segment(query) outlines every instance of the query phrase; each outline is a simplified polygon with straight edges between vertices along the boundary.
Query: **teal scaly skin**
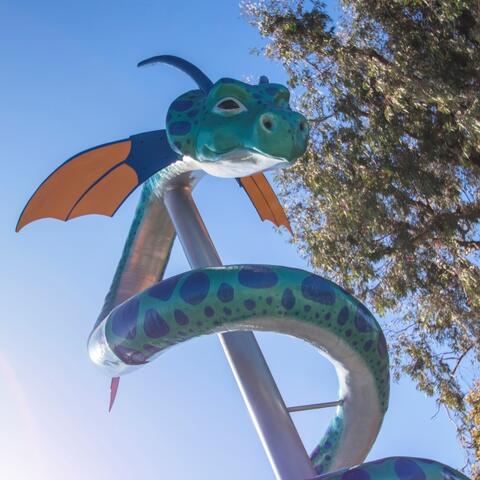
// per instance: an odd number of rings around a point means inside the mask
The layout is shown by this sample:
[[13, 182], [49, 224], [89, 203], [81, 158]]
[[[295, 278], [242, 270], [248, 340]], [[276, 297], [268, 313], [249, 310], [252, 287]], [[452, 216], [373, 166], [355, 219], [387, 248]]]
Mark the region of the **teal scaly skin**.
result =
[[398, 480], [469, 480], [466, 476], [459, 472], [441, 463], [426, 459], [411, 457], [389, 457], [379, 460], [365, 463], [361, 465], [351, 468], [316, 477], [310, 480], [375, 480], [379, 479]]
[[160, 171], [146, 183], [161, 196], [166, 185], [181, 174], [193, 171], [204, 172], [215, 176], [227, 178], [248, 176], [262, 171], [286, 167], [291, 164], [305, 152], [307, 146], [309, 131], [308, 123], [303, 115], [292, 110], [289, 103], [290, 95], [286, 87], [279, 84], [263, 83], [252, 85], [229, 78], [221, 78], [212, 86], [207, 95], [201, 90], [188, 91], [177, 98], [169, 107], [166, 118], [166, 132], [169, 145], [178, 156], [178, 160]]
[[[349, 433], [346, 419], [350, 416], [349, 391], [356, 388], [343, 370], [356, 370], [362, 382], [371, 393], [368, 414], [383, 416], [387, 409], [389, 397], [389, 360], [386, 340], [380, 326], [371, 313], [357, 300], [337, 285], [319, 276], [299, 269], [266, 265], [234, 265], [198, 269], [175, 276], [154, 285], [117, 307], [94, 329], [89, 340], [90, 358], [114, 376], [123, 374], [149, 363], [173, 346], [199, 336], [232, 330], [255, 330], [272, 331], [295, 336], [311, 343], [336, 366], [340, 382], [340, 398], [346, 400], [337, 409], [336, 415], [311, 457], [320, 480], [463, 480], [467, 478], [461, 473], [435, 461], [406, 457], [393, 457], [337, 471]], [[365, 445], [356, 445], [357, 449], [369, 452], [373, 440], [365, 439]]]
[[[381, 329], [372, 314], [359, 302], [338, 286], [316, 275], [297, 269], [276, 266], [252, 265], [240, 265], [196, 270], [167, 279], [153, 286], [114, 309], [94, 331], [89, 341], [90, 357], [115, 377], [149, 362], [172, 346], [198, 336], [229, 330], [268, 330], [293, 335], [308, 341], [318, 348], [333, 362], [344, 363], [345, 353], [340, 356], [337, 352], [346, 350], [351, 361], [345, 368], [360, 364], [366, 377], [364, 382], [371, 384], [373, 390], [371, 399], [373, 410], [383, 417], [388, 405], [389, 391], [389, 365], [386, 341]], [[311, 458], [319, 471], [328, 471], [335, 461], [345, 433], [344, 406], [337, 408], [337, 414]], [[341, 385], [340, 394], [341, 398], [347, 394], [346, 388]]]
[[[282, 85], [269, 83], [256, 85], [252, 85], [228, 78], [223, 78], [215, 83], [207, 96], [198, 90], [189, 91], [177, 98], [171, 105], [167, 113], [166, 126], [169, 143], [178, 154], [191, 157], [201, 162], [220, 162], [224, 159], [232, 157], [233, 152], [248, 150], [270, 158], [272, 162], [276, 160], [282, 164], [291, 163], [304, 153], [308, 136], [308, 124], [305, 118], [299, 113], [291, 110], [289, 103], [290, 94], [287, 88]], [[241, 162], [245, 163], [244, 157]]]

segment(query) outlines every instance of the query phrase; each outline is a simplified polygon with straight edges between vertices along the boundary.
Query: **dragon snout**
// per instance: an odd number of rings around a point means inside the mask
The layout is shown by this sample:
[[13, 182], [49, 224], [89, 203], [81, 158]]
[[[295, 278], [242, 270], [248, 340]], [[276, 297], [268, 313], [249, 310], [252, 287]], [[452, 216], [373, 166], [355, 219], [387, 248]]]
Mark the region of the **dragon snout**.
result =
[[276, 119], [272, 118], [272, 115], [268, 114], [263, 114], [260, 119], [260, 123], [262, 128], [268, 133], [272, 133], [273, 132], [275, 128], [277, 123]]
[[278, 130], [285, 130], [289, 132], [293, 129], [299, 131], [301, 135], [308, 136], [308, 124], [303, 115], [293, 112], [296, 118], [285, 118], [280, 114], [272, 113], [265, 113], [260, 116], [259, 122], [262, 128], [268, 133], [274, 133]]
[[307, 144], [309, 131], [308, 123], [304, 116], [296, 112], [288, 111], [270, 111], [262, 114], [258, 118], [256, 127], [259, 144], [264, 152], [273, 156], [284, 158], [289, 161], [292, 161], [299, 157], [305, 152]]

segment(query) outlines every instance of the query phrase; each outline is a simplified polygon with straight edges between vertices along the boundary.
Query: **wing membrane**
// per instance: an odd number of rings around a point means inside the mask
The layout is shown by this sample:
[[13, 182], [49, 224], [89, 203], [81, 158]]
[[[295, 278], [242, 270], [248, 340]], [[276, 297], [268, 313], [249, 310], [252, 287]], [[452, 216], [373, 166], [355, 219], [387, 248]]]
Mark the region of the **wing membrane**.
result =
[[67, 220], [81, 216], [91, 214], [101, 214], [109, 216], [113, 216], [114, 214], [131, 192], [138, 186], [138, 178], [134, 170], [127, 165], [121, 164], [113, 169], [85, 192], [70, 211]]
[[131, 149], [130, 139], [90, 149], [77, 155], [68, 160], [50, 175], [39, 187], [30, 199], [23, 211], [17, 224], [16, 231], [18, 231], [26, 225], [41, 218], [56, 218], [62, 220], [67, 220], [72, 210], [85, 192], [100, 178], [111, 172], [114, 168], [128, 157]]
[[240, 178], [239, 182], [246, 192], [262, 220], [268, 220], [278, 227], [283, 226], [287, 228], [291, 234], [293, 234], [290, 223], [283, 208], [268, 181], [263, 173], [259, 173], [246, 177]]
[[31, 198], [24, 209], [17, 224], [16, 232], [26, 225], [41, 218], [56, 218], [64, 221], [88, 214], [100, 214], [112, 216], [134, 189], [152, 175], [176, 160], [177, 156], [169, 146], [164, 130], [136, 134], [128, 139], [99, 146], [81, 153], [71, 158], [51, 174], [40, 186]]

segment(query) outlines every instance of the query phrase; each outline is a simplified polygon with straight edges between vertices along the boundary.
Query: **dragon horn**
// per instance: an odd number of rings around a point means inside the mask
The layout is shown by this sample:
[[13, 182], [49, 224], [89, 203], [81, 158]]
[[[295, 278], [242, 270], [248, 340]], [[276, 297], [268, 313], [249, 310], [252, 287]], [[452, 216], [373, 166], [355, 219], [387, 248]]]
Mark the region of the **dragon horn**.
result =
[[213, 84], [211, 80], [197, 67], [191, 63], [179, 57], [170, 55], [158, 55], [139, 62], [137, 66], [140, 67], [157, 63], [164, 63], [175, 67], [187, 74], [196, 82], [201, 90], [207, 95]]
[[268, 77], [267, 77], [263, 75], [261, 75], [259, 80], [259, 84], [268, 84], [269, 82], [269, 81]]

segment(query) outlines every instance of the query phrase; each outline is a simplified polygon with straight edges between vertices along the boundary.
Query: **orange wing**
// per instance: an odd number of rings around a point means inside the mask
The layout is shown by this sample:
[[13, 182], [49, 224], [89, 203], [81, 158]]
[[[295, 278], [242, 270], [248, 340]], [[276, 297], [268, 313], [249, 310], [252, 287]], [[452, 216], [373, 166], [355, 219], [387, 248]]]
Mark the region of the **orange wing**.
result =
[[291, 226], [283, 208], [268, 181], [263, 173], [260, 173], [246, 177], [240, 178], [239, 181], [255, 207], [261, 219], [270, 221], [277, 226], [285, 226], [291, 234], [293, 234]]
[[40, 185], [27, 204], [22, 213], [16, 227], [17, 232], [26, 225], [38, 219], [50, 217], [62, 220], [66, 220], [90, 213], [112, 215], [128, 193], [138, 185], [138, 177], [133, 168], [123, 162], [128, 157], [131, 147], [131, 140], [124, 140], [85, 151], [73, 157], [58, 168]]
[[32, 221], [46, 217], [56, 218], [64, 221], [87, 214], [100, 214], [112, 216], [124, 201], [136, 187], [177, 159], [178, 155], [170, 148], [165, 130], [158, 130], [134, 135], [127, 139], [102, 145], [85, 151], [76, 155], [62, 165], [45, 180], [30, 199], [20, 217], [16, 229], [18, 231]]

